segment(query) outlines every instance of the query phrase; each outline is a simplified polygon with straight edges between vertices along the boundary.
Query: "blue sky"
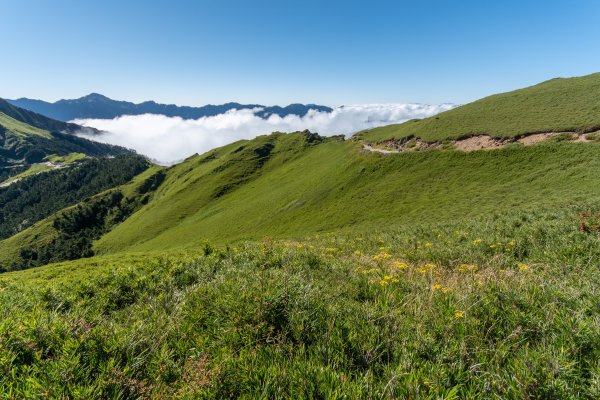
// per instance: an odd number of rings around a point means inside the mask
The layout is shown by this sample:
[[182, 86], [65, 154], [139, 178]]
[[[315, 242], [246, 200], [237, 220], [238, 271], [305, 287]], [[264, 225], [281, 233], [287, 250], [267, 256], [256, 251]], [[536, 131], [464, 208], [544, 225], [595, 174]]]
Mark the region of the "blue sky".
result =
[[0, 63], [0, 98], [30, 97], [50, 100], [79, 97], [90, 92], [99, 92], [114, 98], [135, 101], [153, 99], [162, 102], [191, 105], [232, 101], [272, 104], [311, 102], [332, 105], [387, 102], [464, 103], [492, 93], [514, 89], [558, 76], [575, 76], [600, 71], [600, 1], [557, 1], [350, 1], [152, 1], [0, 0], [0, 31], [3, 57]]

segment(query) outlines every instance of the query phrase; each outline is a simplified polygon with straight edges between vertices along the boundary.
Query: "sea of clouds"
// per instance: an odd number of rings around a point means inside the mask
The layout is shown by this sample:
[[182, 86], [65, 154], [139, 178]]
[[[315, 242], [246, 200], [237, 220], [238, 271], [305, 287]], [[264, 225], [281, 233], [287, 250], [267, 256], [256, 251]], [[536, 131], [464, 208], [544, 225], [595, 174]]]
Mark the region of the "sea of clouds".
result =
[[284, 117], [272, 115], [265, 119], [254, 114], [258, 109], [231, 110], [222, 114], [193, 120], [150, 114], [134, 116], [124, 116], [113, 119], [83, 119], [72, 121], [80, 125], [97, 128], [105, 133], [98, 135], [80, 134], [80, 136], [97, 141], [127, 147], [147, 156], [156, 161], [165, 164], [175, 163], [196, 153], [201, 154], [213, 148], [225, 145], [241, 139], [249, 139], [276, 131], [285, 132], [301, 131], [307, 129], [325, 136], [344, 134], [348, 136], [361, 130], [394, 123], [400, 123], [412, 118], [424, 118], [455, 107], [450, 104], [433, 105], [419, 104], [369, 104], [336, 107], [332, 112], [322, 112], [311, 110], [303, 117], [292, 115]]

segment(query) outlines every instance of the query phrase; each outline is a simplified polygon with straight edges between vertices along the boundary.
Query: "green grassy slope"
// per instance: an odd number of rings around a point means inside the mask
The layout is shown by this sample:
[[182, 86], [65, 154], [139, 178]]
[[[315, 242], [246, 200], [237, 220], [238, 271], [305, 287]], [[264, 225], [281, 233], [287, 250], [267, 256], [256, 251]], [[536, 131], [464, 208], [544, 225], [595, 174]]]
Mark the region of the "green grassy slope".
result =
[[[94, 157], [113, 156], [124, 154], [133, 154], [130, 150], [120, 147], [95, 142], [72, 135], [83, 128], [77, 125], [53, 120], [35, 113], [15, 107], [0, 99], [0, 183], [8, 179], [28, 170], [32, 164], [40, 163], [48, 157], [65, 157], [76, 154]], [[42, 167], [38, 166], [30, 172], [39, 171]]]
[[[34, 164], [26, 171], [11, 178], [18, 182], [8, 181], [9, 185], [0, 189], [0, 240], [9, 237], [64, 208], [78, 203], [89, 197], [111, 188], [125, 184], [152, 165], [144, 158], [136, 155], [108, 158], [88, 158], [76, 164], [72, 162], [80, 157], [75, 154], [63, 158], [63, 168], [55, 169], [53, 165], [39, 164]], [[44, 175], [40, 173], [48, 169]]]
[[[91, 241], [98, 235], [103, 233], [104, 229], [109, 229], [138, 208], [150, 198], [153, 189], [147, 188], [147, 181], [163, 169], [157, 165], [149, 168], [136, 169], [143, 171], [127, 183], [116, 187], [109, 185], [110, 189], [97, 193], [97, 191], [85, 192], [91, 188], [102, 188], [108, 186], [102, 181], [103, 177], [98, 178], [100, 184], [85, 176], [81, 177], [87, 181], [87, 185], [80, 189], [84, 195], [93, 195], [75, 205], [65, 208], [37, 222], [31, 226], [5, 239], [0, 241], [0, 271], [5, 270], [24, 269], [53, 261], [78, 258], [90, 255]], [[116, 202], [110, 205], [110, 209], [98, 207], [98, 203], [105, 203], [113, 195], [118, 195]], [[75, 225], [77, 229], [65, 230], [60, 222], [66, 220], [73, 220], [68, 227]], [[100, 212], [108, 212], [100, 223], [95, 219]], [[124, 168], [128, 167], [127, 163], [115, 163], [116, 168]], [[38, 214], [30, 213], [23, 216], [30, 220]], [[113, 181], [118, 181], [120, 176], [112, 177]], [[13, 221], [6, 217], [6, 225]], [[58, 199], [63, 200], [58, 192]], [[94, 166], [103, 166], [98, 163]], [[4, 208], [3, 212], [9, 212]], [[71, 193], [75, 195], [81, 193]]]
[[[431, 220], [444, 221], [489, 213], [502, 210], [564, 205], [574, 201], [599, 198], [600, 177], [595, 173], [600, 167], [600, 145], [588, 143], [551, 143], [528, 147], [518, 145], [492, 151], [465, 153], [454, 151], [435, 151], [385, 156], [361, 151], [357, 144], [349, 142], [331, 142], [296, 148], [304, 140], [300, 134], [265, 136], [244, 144], [251, 147], [273, 142], [273, 152], [259, 169], [253, 169], [257, 160], [244, 151], [234, 153], [240, 145], [236, 144], [217, 150], [202, 157], [194, 157], [168, 170], [166, 180], [150, 203], [97, 242], [95, 248], [100, 254], [129, 250], [140, 251], [163, 250], [198, 246], [203, 240], [231, 241], [241, 239], [256, 239], [268, 235], [286, 237], [346, 229], [373, 229]], [[243, 178], [244, 184], [235, 184], [238, 172]], [[219, 195], [223, 188], [230, 189]]]
[[41, 130], [49, 132], [55, 132], [74, 133], [80, 130], [82, 128], [75, 124], [58, 121], [22, 108], [14, 106], [3, 99], [0, 99], [0, 113], [22, 123]]
[[360, 132], [356, 136], [365, 140], [375, 142], [414, 136], [430, 142], [463, 137], [480, 134], [486, 134], [497, 137], [512, 137], [529, 133], [573, 131], [585, 132], [600, 129], [600, 72], [586, 76], [566, 79], [560, 78], [550, 80], [524, 89], [493, 95], [426, 119], [409, 121], [403, 124], [391, 125]]
[[600, 224], [598, 205], [504, 213], [452, 223], [436, 223], [434, 214], [427, 216], [427, 222], [384, 232], [340, 234], [295, 241], [265, 241], [218, 249], [207, 247], [203, 255], [141, 258], [136, 255], [101, 257], [0, 275], [0, 370], [0, 391], [16, 398], [294, 398], [533, 399], [599, 398], [600, 331], [597, 316], [600, 273], [594, 260], [600, 257], [597, 233], [579, 231], [580, 224]]
[[[60, 232], [68, 239], [90, 240], [113, 228], [95, 243], [96, 257], [0, 274], [0, 392], [15, 398], [298, 398], [525, 399], [600, 398], [600, 328], [598, 314], [600, 275], [596, 260], [600, 258], [600, 143], [549, 142], [531, 146], [512, 144], [500, 149], [469, 152], [438, 150], [384, 155], [361, 150], [361, 143], [322, 138], [305, 133], [267, 135], [225, 146], [166, 169], [148, 171], [120, 189], [116, 204], [104, 202], [114, 197], [109, 191], [60, 213], [0, 243], [0, 257], [19, 252], [59, 238], [58, 227], [71, 227], [106, 214], [89, 229]], [[160, 186], [154, 185], [153, 172], [161, 173]], [[80, 244], [66, 240], [63, 251]], [[573, 113], [573, 127], [583, 119]]]
[[0, 113], [0, 125], [6, 129], [20, 136], [35, 135], [40, 136], [46, 138], [51, 138], [50, 132], [40, 129], [17, 120], [3, 113]]

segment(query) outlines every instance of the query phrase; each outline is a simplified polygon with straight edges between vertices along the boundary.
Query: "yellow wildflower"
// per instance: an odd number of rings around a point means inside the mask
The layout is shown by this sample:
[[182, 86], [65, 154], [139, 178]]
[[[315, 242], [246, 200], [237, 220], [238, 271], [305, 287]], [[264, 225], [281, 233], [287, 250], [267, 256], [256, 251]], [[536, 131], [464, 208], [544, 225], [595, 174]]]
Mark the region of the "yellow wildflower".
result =
[[373, 260], [377, 261], [380, 260], [387, 260], [393, 257], [392, 256], [392, 255], [388, 253], [380, 253], [374, 256], [373, 255]]
[[431, 287], [433, 291], [438, 290], [439, 290], [443, 287], [439, 284], [435, 284]]
[[519, 264], [518, 265], [519, 270], [524, 271], [530, 270], [529, 269], [528, 265], [521, 263]]
[[384, 278], [384, 280], [388, 280], [392, 279], [392, 276], [388, 275], [385, 275]]
[[406, 263], [399, 261], [394, 261], [393, 266], [398, 269], [405, 270], [403, 269], [408, 269], [408, 265]]
[[482, 242], [482, 240], [480, 239], [476, 239], [471, 242], [474, 244], [478, 244]]
[[454, 317], [456, 319], [461, 319], [465, 317], [465, 312], [463, 311], [457, 310], [456, 312], [455, 310]]
[[474, 272], [478, 270], [478, 268], [476, 265], [466, 264], [461, 264], [458, 269], [459, 272]]
[[388, 281], [384, 280], [381, 280], [380, 283], [381, 286], [384, 286], [388, 284]]

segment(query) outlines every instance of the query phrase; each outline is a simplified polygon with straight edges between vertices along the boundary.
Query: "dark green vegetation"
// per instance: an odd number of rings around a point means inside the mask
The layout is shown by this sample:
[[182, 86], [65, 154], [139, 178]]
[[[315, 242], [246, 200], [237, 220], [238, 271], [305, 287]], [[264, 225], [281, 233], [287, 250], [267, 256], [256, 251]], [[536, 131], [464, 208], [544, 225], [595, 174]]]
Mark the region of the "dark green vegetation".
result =
[[377, 142], [392, 139], [400, 139], [412, 136], [431, 142], [460, 138], [481, 134], [485, 134], [496, 137], [511, 137], [540, 132], [591, 132], [600, 129], [600, 73], [580, 77], [564, 79], [559, 78], [544, 82], [534, 86], [506, 93], [496, 94], [423, 120], [414, 120], [398, 125], [392, 125], [361, 132], [356, 136], [368, 141]]
[[234, 109], [249, 109], [262, 108], [262, 111], [257, 112], [258, 116], [265, 118], [273, 114], [281, 116], [294, 115], [305, 116], [310, 109], [326, 112], [332, 112], [331, 108], [324, 106], [312, 104], [291, 104], [285, 107], [275, 106], [265, 106], [257, 104], [250, 104], [228, 103], [220, 105], [208, 105], [201, 107], [178, 106], [173, 104], [162, 104], [151, 101], [135, 104], [130, 102], [113, 100], [100, 94], [93, 93], [78, 99], [62, 100], [53, 103], [49, 103], [44, 101], [24, 98], [8, 101], [13, 105], [62, 121], [68, 121], [76, 119], [92, 118], [109, 119], [125, 115], [158, 114], [173, 117], [177, 116], [186, 119], [194, 119], [221, 114]]
[[149, 167], [149, 163], [142, 156], [120, 156], [115, 158], [88, 159], [73, 167], [55, 170], [32, 176], [14, 183], [4, 189], [0, 189], [0, 239], [4, 239], [17, 233], [55, 212], [79, 202], [90, 196], [97, 194], [107, 189], [127, 183], [134, 177]]
[[132, 154], [133, 152], [124, 148], [90, 141], [73, 135], [74, 132], [90, 128], [83, 128], [77, 125], [56, 121], [38, 114], [12, 106], [0, 98], [0, 183], [10, 177], [14, 176], [27, 170], [33, 163], [40, 163], [50, 156], [64, 156], [75, 153], [81, 153], [91, 157], [114, 156], [124, 154]]
[[[142, 206], [148, 203], [152, 195], [164, 178], [164, 172], [156, 167], [149, 169], [146, 160], [140, 157], [119, 160], [110, 165], [100, 165], [105, 171], [90, 171], [86, 168], [82, 171], [75, 171], [73, 176], [80, 176], [82, 180], [79, 195], [83, 196], [87, 191], [94, 189], [99, 190], [101, 185], [112, 188], [94, 196], [86, 198], [75, 206], [67, 208], [35, 224], [31, 228], [0, 242], [0, 271], [25, 269], [60, 261], [78, 259], [95, 255], [92, 247], [93, 241], [99, 238], [117, 224], [122, 222]], [[120, 181], [124, 181], [125, 174], [138, 176], [130, 183], [112, 189]], [[68, 192], [63, 192], [63, 196], [55, 196], [56, 202], [64, 202], [69, 199]], [[71, 186], [74, 190], [79, 184], [71, 181]], [[88, 172], [91, 176], [80, 175]], [[44, 211], [43, 206], [36, 208]], [[101, 159], [98, 163], [107, 162]], [[62, 186], [63, 190], [70, 186]]]
[[[203, 255], [142, 260], [130, 257], [102, 258], [5, 274], [0, 282], [0, 347], [1, 391], [17, 398], [405, 398], [425, 399], [454, 398], [594, 398], [600, 397], [600, 329], [598, 318], [600, 272], [593, 260], [600, 258], [597, 233], [580, 231], [579, 224], [597, 225], [598, 208], [567, 207], [556, 211], [513, 212], [508, 215], [492, 214], [469, 223], [421, 224], [384, 233], [356, 232], [351, 235], [330, 235], [298, 241], [270, 241], [242, 244], [226, 249], [205, 245]], [[584, 210], [589, 217], [578, 216]]]
[[[170, 168], [151, 167], [126, 184], [103, 191], [0, 242], [0, 263], [7, 269], [27, 268], [61, 260], [70, 261], [0, 274], [0, 392], [8, 398], [226, 398], [595, 399], [600, 398], [600, 268], [600, 146], [595, 137], [583, 144], [566, 132], [538, 145], [511, 144], [489, 151], [432, 150], [385, 155], [362, 150], [362, 143], [322, 137], [307, 131], [291, 134], [278, 133], [238, 142], [188, 159]], [[530, 97], [561, 102], [584, 82], [593, 94], [596, 75], [579, 79], [552, 81], [526, 90]], [[572, 121], [565, 117], [561, 130], [571, 123], [574, 130], [585, 117], [574, 112]], [[565, 90], [546, 97], [540, 95], [559, 82]], [[593, 100], [581, 109], [593, 121]], [[496, 110], [506, 101], [500, 95]]]

